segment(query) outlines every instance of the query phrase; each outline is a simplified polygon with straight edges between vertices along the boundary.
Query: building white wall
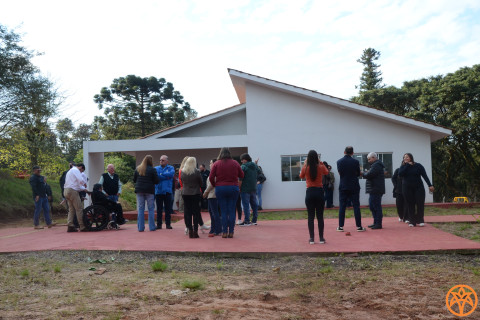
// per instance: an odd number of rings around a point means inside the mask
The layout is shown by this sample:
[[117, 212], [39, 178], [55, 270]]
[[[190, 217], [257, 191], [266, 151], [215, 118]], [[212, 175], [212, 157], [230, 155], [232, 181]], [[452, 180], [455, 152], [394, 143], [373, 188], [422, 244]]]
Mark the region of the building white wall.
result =
[[[347, 145], [352, 145], [356, 153], [371, 152], [392, 152], [394, 165], [399, 164], [404, 153], [411, 152], [417, 161], [424, 165], [428, 175], [431, 179], [430, 138], [427, 133], [383, 120], [345, 110], [338, 107], [295, 96], [255, 85], [247, 85], [247, 125], [249, 153], [254, 159], [258, 158], [267, 178], [262, 193], [264, 208], [304, 208], [305, 182], [281, 182], [281, 155], [307, 154], [310, 149], [314, 149], [321, 154], [321, 159], [330, 163], [336, 178], [333, 204], [338, 205], [338, 189], [339, 177], [336, 167], [336, 161], [341, 158]], [[392, 193], [393, 187], [390, 179], [386, 179], [386, 192], [382, 203], [395, 203]], [[368, 205], [368, 197], [365, 193], [365, 179], [360, 181], [361, 189], [361, 205]], [[427, 201], [432, 201], [432, 197], [427, 193]]]

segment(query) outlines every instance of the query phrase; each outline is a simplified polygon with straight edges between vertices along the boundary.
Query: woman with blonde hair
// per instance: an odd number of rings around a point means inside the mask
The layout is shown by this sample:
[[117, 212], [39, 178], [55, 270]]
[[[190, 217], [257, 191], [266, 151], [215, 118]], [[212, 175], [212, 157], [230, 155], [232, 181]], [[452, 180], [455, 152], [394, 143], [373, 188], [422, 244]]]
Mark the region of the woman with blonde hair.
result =
[[[199, 238], [198, 231], [200, 212], [201, 188], [203, 182], [200, 171], [196, 167], [196, 158], [190, 157], [186, 160], [182, 169], [180, 179], [183, 185], [182, 194], [184, 202], [184, 218], [189, 234], [189, 238]], [[193, 225], [192, 222], [192, 217], [193, 219]]]
[[159, 184], [160, 180], [156, 170], [153, 166], [153, 159], [151, 155], [146, 155], [140, 165], [135, 170], [133, 181], [135, 184], [135, 191], [137, 199], [137, 208], [138, 214], [137, 223], [138, 231], [143, 232], [145, 228], [145, 201], [147, 201], [149, 230], [154, 232], [156, 229], [154, 214], [155, 204], [155, 184]]

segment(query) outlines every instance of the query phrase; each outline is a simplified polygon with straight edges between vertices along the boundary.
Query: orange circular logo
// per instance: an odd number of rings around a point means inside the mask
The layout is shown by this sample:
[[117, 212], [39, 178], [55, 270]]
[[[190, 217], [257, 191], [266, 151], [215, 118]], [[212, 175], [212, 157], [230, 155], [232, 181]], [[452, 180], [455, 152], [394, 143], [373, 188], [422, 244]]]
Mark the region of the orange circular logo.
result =
[[450, 289], [446, 296], [446, 305], [449, 311], [453, 314], [461, 317], [470, 315], [476, 308], [478, 303], [477, 293], [470, 286], [464, 285], [457, 285]]

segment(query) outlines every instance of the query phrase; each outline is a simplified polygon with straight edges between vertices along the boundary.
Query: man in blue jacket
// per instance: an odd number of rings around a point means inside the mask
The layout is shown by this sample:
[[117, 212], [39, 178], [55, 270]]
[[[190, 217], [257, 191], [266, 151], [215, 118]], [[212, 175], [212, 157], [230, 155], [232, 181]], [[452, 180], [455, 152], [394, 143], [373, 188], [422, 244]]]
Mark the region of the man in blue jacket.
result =
[[382, 211], [381, 201], [382, 197], [385, 192], [385, 167], [383, 163], [379, 160], [377, 155], [375, 152], [371, 152], [367, 155], [367, 159], [371, 166], [367, 172], [363, 173], [363, 177], [367, 179], [366, 184], [366, 191], [369, 195], [369, 206], [374, 220], [372, 225], [367, 226], [372, 229], [382, 229], [383, 212]]
[[345, 156], [337, 161], [337, 170], [340, 176], [339, 191], [339, 226], [336, 231], [342, 232], [344, 231], [345, 213], [348, 201], [350, 200], [353, 206], [356, 225], [358, 233], [367, 230], [362, 227], [359, 197], [360, 187], [358, 178], [361, 174], [359, 161], [353, 158], [353, 146], [347, 146], [344, 152]]
[[43, 208], [43, 211], [45, 222], [50, 229], [53, 225], [50, 215], [50, 211], [47, 194], [45, 177], [40, 174], [41, 170], [39, 166], [33, 166], [33, 175], [30, 176], [29, 182], [31, 186], [32, 190], [35, 207], [34, 216], [34, 229], [43, 229], [43, 227], [39, 225], [39, 218], [40, 212]]
[[173, 213], [172, 204], [173, 206], [172, 195], [172, 187], [173, 177], [175, 173], [174, 167], [168, 164], [168, 156], [162, 155], [160, 158], [160, 166], [155, 167], [160, 181], [159, 183], [155, 185], [155, 195], [157, 210], [157, 229], [162, 229], [162, 222], [163, 208], [165, 208], [165, 219], [166, 229], [172, 229], [171, 222], [171, 214]]

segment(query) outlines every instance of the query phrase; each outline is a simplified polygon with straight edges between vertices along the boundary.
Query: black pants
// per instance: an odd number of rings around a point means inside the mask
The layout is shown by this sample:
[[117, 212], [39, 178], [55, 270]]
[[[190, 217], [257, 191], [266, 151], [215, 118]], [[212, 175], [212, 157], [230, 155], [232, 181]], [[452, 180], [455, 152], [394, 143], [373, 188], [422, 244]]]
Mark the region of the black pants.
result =
[[238, 220], [241, 220], [242, 218], [242, 209], [241, 200], [240, 193], [237, 199], [236, 205], [236, 209], [238, 216]]
[[323, 188], [313, 187], [309, 187], [306, 191], [305, 203], [307, 208], [308, 214], [308, 226], [310, 238], [314, 240], [314, 222], [315, 216], [317, 217], [319, 233], [319, 237], [323, 239], [324, 231], [324, 221], [323, 217], [324, 209], [324, 192]]
[[163, 209], [165, 209], [165, 224], [168, 226], [172, 225], [171, 224], [171, 214], [173, 213], [172, 204], [172, 194], [170, 193], [167, 193], [163, 194], [156, 194], [155, 197], [157, 209], [157, 228], [159, 228], [162, 224]]
[[[201, 195], [197, 194], [198, 195], [183, 195], [184, 205], [184, 216], [185, 224], [189, 231], [198, 231], [200, 213], [200, 201]], [[193, 225], [192, 222], [192, 217], [193, 219]]]
[[424, 212], [425, 194], [425, 190], [423, 185], [419, 186], [410, 186], [403, 183], [402, 190], [407, 208], [408, 218], [411, 224], [415, 225], [419, 223], [424, 223]]
[[395, 194], [396, 200], [396, 206], [398, 217], [404, 221], [409, 220], [406, 204], [405, 206], [405, 200], [403, 194], [399, 194], [397, 193]]

